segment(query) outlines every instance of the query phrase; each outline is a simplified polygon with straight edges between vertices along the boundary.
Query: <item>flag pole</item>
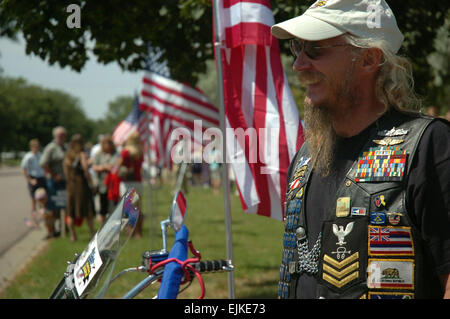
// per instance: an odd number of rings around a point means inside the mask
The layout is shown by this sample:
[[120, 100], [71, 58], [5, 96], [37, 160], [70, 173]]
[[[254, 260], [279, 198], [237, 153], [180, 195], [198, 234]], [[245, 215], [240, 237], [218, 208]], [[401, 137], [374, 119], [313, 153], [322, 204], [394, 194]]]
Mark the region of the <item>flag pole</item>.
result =
[[[214, 21], [215, 39], [214, 44], [217, 61], [217, 67], [219, 95], [219, 106], [220, 126], [222, 133], [222, 156], [223, 160], [222, 171], [222, 184], [224, 195], [224, 208], [226, 228], [226, 238], [227, 258], [234, 266], [233, 255], [232, 230], [231, 220], [230, 189], [226, 149], [226, 132], [225, 115], [224, 96], [222, 62], [221, 45], [219, 35], [219, 27], [217, 26], [218, 16], [218, 9], [219, 7], [218, 0], [214, 0], [213, 3]], [[229, 299], [235, 299], [234, 276], [234, 271], [230, 271], [228, 274], [228, 291]]]

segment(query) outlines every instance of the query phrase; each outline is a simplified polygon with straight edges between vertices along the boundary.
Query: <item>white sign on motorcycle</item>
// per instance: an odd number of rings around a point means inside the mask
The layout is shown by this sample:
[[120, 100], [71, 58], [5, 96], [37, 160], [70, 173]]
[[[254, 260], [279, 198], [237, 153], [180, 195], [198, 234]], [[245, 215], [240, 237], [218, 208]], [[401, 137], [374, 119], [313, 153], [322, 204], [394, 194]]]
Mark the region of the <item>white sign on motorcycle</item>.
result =
[[84, 291], [89, 284], [95, 276], [95, 275], [102, 266], [102, 260], [99, 253], [98, 249], [97, 240], [97, 234], [89, 244], [88, 248], [84, 251], [77, 261], [74, 268], [74, 277], [75, 287], [79, 296], [81, 296]]

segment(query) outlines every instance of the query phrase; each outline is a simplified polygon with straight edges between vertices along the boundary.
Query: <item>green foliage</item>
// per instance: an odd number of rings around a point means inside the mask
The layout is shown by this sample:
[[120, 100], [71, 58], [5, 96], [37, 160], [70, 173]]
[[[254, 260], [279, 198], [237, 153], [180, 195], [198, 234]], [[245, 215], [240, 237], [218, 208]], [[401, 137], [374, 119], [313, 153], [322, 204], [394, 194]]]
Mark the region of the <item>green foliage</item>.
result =
[[108, 103], [108, 109], [103, 118], [96, 121], [92, 135], [94, 138], [93, 142], [97, 141], [96, 137], [100, 134], [112, 134], [115, 127], [123, 120], [124, 120], [131, 111], [133, 107], [133, 102], [134, 98], [131, 96], [120, 96]]
[[450, 12], [449, 10], [444, 25], [438, 29], [436, 38], [434, 40], [434, 45], [435, 51], [428, 55], [427, 60], [432, 67], [433, 77], [433, 81], [430, 87], [430, 91], [435, 98], [430, 100], [430, 104], [435, 104], [438, 108], [441, 115], [445, 114], [450, 108], [450, 33]]
[[22, 150], [24, 151], [28, 150], [28, 141], [33, 138], [38, 138], [43, 146], [52, 140], [52, 128], [59, 125], [64, 126], [67, 130], [69, 136], [76, 133], [81, 133], [86, 139], [90, 139], [93, 129], [93, 122], [86, 117], [82, 109], [80, 108], [78, 99], [62, 91], [45, 89], [38, 86], [29, 84], [23, 79], [17, 79], [0, 76], [0, 125], [2, 128], [2, 133], [0, 136], [0, 150], [3, 151], [11, 150], [16, 151]]

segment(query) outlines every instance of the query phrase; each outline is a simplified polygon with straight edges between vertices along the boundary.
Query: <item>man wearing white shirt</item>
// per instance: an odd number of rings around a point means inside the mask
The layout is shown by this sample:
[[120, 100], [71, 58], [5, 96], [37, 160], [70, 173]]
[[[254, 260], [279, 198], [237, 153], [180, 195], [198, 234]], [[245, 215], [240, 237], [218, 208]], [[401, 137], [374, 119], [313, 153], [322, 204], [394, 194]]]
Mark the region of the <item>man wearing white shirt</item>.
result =
[[38, 139], [32, 139], [29, 143], [30, 147], [30, 151], [26, 153], [22, 160], [21, 165], [23, 173], [27, 181], [28, 187], [30, 194], [31, 198], [32, 216], [35, 215], [36, 207], [36, 202], [34, 196], [35, 191], [40, 187], [46, 188], [46, 181], [44, 171], [40, 165], [39, 166], [39, 161], [41, 156], [40, 147], [40, 143]]

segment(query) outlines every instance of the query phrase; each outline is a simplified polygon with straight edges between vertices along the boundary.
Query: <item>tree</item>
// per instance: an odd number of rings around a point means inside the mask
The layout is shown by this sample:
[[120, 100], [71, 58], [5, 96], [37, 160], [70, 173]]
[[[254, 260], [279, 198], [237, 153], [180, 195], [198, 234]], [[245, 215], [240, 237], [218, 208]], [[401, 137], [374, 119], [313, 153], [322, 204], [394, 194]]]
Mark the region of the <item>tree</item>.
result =
[[[26, 52], [35, 54], [51, 64], [57, 63], [81, 71], [88, 58], [87, 52], [92, 51], [99, 61], [106, 64], [116, 60], [123, 69], [134, 71], [143, 69], [148, 52], [148, 44], [161, 48], [164, 52], [160, 60], [167, 60], [172, 77], [176, 80], [196, 85], [200, 75], [206, 72], [206, 61], [213, 59], [212, 30], [212, 9], [210, 0], [138, 0], [126, 5], [121, 0], [111, 0], [107, 3], [98, 1], [80, 1], [80, 28], [68, 28], [67, 20], [70, 15], [66, 10], [73, 1], [45, 0], [41, 1], [15, 0], [0, 3], [0, 35], [11, 37], [22, 31], [27, 44]], [[388, 2], [396, 15], [399, 26], [405, 35], [405, 44], [402, 52], [413, 59], [417, 87], [420, 93], [425, 96], [434, 78], [426, 58], [431, 52], [437, 29], [444, 24], [445, 15], [449, 10], [448, 1], [405, 0]], [[276, 22], [300, 15], [314, 1], [278, 0], [271, 2]], [[288, 53], [288, 41], [280, 41], [284, 53]]]
[[433, 74], [433, 82], [430, 91], [435, 98], [429, 100], [440, 109], [440, 114], [444, 114], [449, 110], [450, 100], [450, 12], [448, 12], [444, 25], [438, 29], [434, 44], [435, 51], [427, 56], [427, 62], [431, 65]]
[[125, 119], [132, 109], [134, 100], [133, 96], [119, 96], [114, 100], [108, 103], [108, 109], [104, 117], [105, 118], [100, 119], [95, 122], [95, 126], [93, 134], [94, 138], [100, 134], [112, 134], [115, 128], [121, 121]]
[[0, 125], [2, 128], [2, 134], [0, 134], [0, 151], [10, 150], [14, 151], [23, 150], [28, 150], [28, 141], [33, 138], [38, 138], [43, 146], [52, 140], [52, 129], [56, 126], [60, 125], [64, 126], [67, 130], [69, 137], [76, 133], [81, 133], [87, 140], [91, 138], [93, 127], [93, 121], [88, 119], [82, 109], [80, 108], [78, 99], [64, 92], [57, 90], [50, 90], [34, 85], [28, 84], [24, 79], [18, 78], [0, 77]]

